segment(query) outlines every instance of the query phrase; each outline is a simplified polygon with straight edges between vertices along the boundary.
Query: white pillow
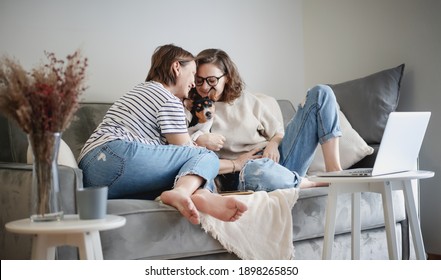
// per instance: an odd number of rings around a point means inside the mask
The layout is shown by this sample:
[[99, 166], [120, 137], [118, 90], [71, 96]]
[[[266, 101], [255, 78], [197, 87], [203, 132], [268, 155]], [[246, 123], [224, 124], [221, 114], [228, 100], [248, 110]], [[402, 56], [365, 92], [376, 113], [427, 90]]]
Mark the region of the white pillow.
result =
[[[339, 117], [340, 119], [340, 127], [342, 132], [342, 136], [339, 140], [340, 158], [341, 166], [344, 170], [348, 168], [362, 159], [366, 156], [372, 154], [375, 150], [369, 146], [353, 128], [343, 113], [340, 111]], [[318, 145], [315, 154], [314, 158], [310, 167], [307, 174], [311, 175], [318, 172], [322, 172], [326, 171], [324, 161], [321, 145]]]
[[[63, 165], [68, 166], [74, 168], [78, 168], [78, 165], [76, 160], [69, 146], [61, 139], [60, 144], [58, 156], [58, 161], [57, 161], [59, 165]], [[27, 155], [27, 163], [32, 165], [33, 161], [33, 155], [32, 148], [29, 144], [28, 146]]]

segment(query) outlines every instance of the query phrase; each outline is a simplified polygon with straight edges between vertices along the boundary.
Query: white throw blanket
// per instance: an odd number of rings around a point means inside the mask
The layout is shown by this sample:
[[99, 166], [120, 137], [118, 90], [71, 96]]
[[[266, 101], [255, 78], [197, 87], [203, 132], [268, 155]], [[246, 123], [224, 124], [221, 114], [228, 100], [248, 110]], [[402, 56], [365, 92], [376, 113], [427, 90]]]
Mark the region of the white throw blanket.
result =
[[234, 222], [223, 222], [208, 215], [201, 213], [201, 225], [204, 230], [208, 232], [224, 246], [228, 251], [236, 254], [239, 258], [249, 260], [269, 260], [294, 259], [294, 248], [292, 240], [292, 217], [291, 210], [298, 198], [298, 189], [283, 189], [270, 192], [269, 193], [261, 191], [248, 195], [236, 195], [236, 197], [248, 205], [248, 209], [238, 221]]

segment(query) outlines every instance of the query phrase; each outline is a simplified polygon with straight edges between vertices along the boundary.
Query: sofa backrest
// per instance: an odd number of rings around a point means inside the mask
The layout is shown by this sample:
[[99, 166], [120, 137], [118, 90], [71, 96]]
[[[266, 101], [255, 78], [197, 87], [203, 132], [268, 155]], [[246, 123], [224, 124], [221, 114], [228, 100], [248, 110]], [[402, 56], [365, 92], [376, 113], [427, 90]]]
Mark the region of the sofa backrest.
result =
[[[113, 103], [81, 103], [78, 111], [77, 111], [73, 120], [69, 127], [63, 133], [62, 138], [68, 145], [72, 151], [75, 158], [78, 158], [80, 152], [84, 144], [101, 121], [112, 104]], [[8, 162], [27, 163], [27, 153], [28, 143], [26, 135], [15, 123], [1, 115], [0, 116], [0, 162]], [[265, 103], [274, 106], [278, 104], [282, 111], [276, 111], [277, 117], [283, 119], [286, 126], [287, 121], [291, 119], [295, 111], [290, 101], [286, 100], [275, 100], [274, 98], [263, 95], [258, 96], [267, 102]]]
[[100, 123], [108, 110], [113, 103], [81, 103], [80, 107], [76, 113], [74, 118], [72, 122], [68, 128], [63, 133], [62, 138], [68, 145], [71, 149], [76, 159], [79, 155], [83, 146], [93, 132]]
[[2, 115], [0, 115], [0, 162], [26, 163], [26, 155], [28, 143], [27, 137], [25, 133], [12, 121], [8, 119]]
[[[74, 119], [68, 129], [63, 133], [62, 137], [71, 149], [76, 159], [77, 158], [84, 144], [95, 129], [99, 124], [110, 107], [113, 103], [82, 103], [76, 114]], [[286, 127], [287, 122], [291, 119], [295, 112], [294, 108], [291, 102], [287, 100], [275, 100], [274, 98], [261, 94], [257, 97], [273, 108], [272, 111], [275, 112], [277, 118], [283, 120]], [[279, 105], [280, 109], [275, 107]]]

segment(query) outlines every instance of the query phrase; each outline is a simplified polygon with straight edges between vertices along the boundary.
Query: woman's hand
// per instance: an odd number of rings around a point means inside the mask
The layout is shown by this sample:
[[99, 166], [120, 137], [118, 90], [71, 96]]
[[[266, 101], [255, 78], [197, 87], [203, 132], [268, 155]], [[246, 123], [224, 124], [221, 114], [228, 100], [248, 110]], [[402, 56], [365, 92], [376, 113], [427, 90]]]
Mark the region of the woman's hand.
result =
[[267, 145], [263, 151], [262, 157], [264, 158], [268, 158], [272, 160], [277, 163], [279, 162], [280, 158], [280, 154], [278, 148], [278, 143], [270, 141]]
[[240, 172], [248, 160], [261, 158], [263, 156], [259, 155], [255, 155], [261, 150], [257, 149], [254, 149], [250, 151], [242, 154], [237, 158], [233, 160], [225, 159], [221, 159], [220, 162], [219, 174], [225, 174], [235, 172]]
[[276, 133], [271, 139], [263, 151], [263, 156], [264, 158], [268, 158], [272, 160], [277, 163], [279, 163], [280, 157], [280, 153], [278, 149], [279, 146], [283, 138], [283, 134], [281, 133]]
[[240, 171], [244, 166], [248, 160], [260, 158], [262, 158], [262, 155], [258, 155], [257, 153], [261, 150], [258, 148], [256, 148], [248, 152], [242, 154], [237, 158], [234, 160], [236, 167], [236, 171]]
[[195, 141], [198, 146], [201, 146], [213, 151], [218, 151], [223, 148], [224, 142], [225, 142], [225, 138], [223, 135], [215, 133], [207, 133], [198, 137], [196, 141]]

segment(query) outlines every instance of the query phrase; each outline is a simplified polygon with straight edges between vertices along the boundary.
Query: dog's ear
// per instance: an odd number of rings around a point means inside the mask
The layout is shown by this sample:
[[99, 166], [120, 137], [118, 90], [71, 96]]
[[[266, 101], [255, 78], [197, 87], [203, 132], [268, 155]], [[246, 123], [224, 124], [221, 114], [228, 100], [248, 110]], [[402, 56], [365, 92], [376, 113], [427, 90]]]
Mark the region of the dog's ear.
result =
[[206, 98], [204, 98], [201, 96], [196, 92], [193, 97], [192, 100], [197, 101], [205, 99]]
[[198, 93], [195, 88], [193, 88], [189, 91], [188, 98], [192, 100], [198, 100], [203, 98], [198, 94]]

